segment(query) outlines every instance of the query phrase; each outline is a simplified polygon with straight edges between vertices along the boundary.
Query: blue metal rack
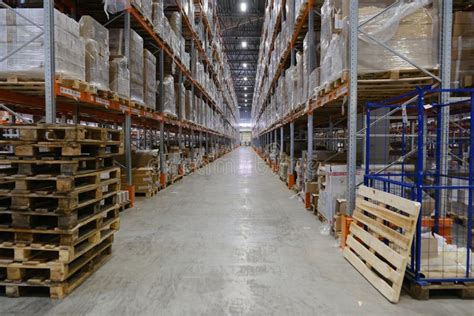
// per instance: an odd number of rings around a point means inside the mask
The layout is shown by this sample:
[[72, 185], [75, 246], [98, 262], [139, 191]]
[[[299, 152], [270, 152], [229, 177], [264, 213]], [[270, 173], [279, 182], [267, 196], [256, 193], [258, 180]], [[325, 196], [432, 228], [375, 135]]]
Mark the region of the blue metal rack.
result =
[[[364, 181], [365, 185], [420, 202], [422, 207], [417, 224], [417, 229], [407, 270], [409, 278], [421, 285], [440, 282], [474, 282], [474, 267], [472, 255], [473, 243], [474, 149], [474, 134], [470, 132], [470, 127], [474, 125], [474, 89], [435, 89], [427, 87], [384, 101], [369, 103], [366, 110], [366, 156]], [[376, 136], [371, 136], [371, 130], [377, 122], [370, 114], [375, 110], [385, 108], [391, 114], [401, 114], [401, 131], [392, 132], [387, 136], [399, 138], [401, 142], [401, 155], [391, 160], [387, 167], [379, 170], [371, 170], [371, 158], [370, 141]], [[441, 145], [443, 123], [448, 124], [453, 131], [457, 124], [453, 122], [454, 115], [449, 117], [450, 122], [443, 122], [442, 108], [448, 107], [451, 114], [457, 115], [461, 114], [470, 121], [469, 129], [458, 143], [469, 149], [467, 161], [459, 161], [459, 151], [456, 157], [458, 163], [451, 163], [447, 169], [441, 166]], [[426, 244], [422, 240], [431, 235], [436, 237], [438, 248], [434, 253], [428, 249], [430, 240]], [[457, 95], [456, 101], [447, 103], [439, 103], [441, 94]], [[415, 138], [415, 146], [411, 148], [407, 140], [410, 136]], [[408, 123], [413, 125], [412, 135], [408, 135], [407, 128]], [[463, 223], [453, 220], [463, 218]], [[412, 122], [408, 122], [408, 117], [412, 118]], [[450, 147], [455, 144], [450, 142]]]

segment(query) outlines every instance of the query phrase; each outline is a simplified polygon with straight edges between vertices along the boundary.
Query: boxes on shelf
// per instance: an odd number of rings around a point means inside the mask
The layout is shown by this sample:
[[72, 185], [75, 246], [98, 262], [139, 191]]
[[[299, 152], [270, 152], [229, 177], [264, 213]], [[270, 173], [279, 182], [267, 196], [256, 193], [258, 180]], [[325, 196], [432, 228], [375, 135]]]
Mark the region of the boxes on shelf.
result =
[[148, 50], [144, 48], [144, 86], [143, 84], [145, 106], [154, 110], [156, 109], [156, 95], [157, 91], [156, 70], [156, 57]]
[[[56, 74], [68, 79], [85, 80], [85, 49], [84, 42], [80, 39], [79, 23], [60, 12], [55, 10], [54, 15], [55, 65]], [[0, 78], [5, 79], [13, 78], [23, 80], [44, 80], [44, 36], [39, 36], [38, 38], [21, 49], [0, 63]], [[42, 30], [14, 12], [7, 9], [0, 9], [0, 56], [5, 56], [24, 45], [36, 36], [40, 35]], [[44, 13], [42, 8], [37, 8], [29, 9], [19, 8], [13, 10], [42, 26]]]
[[126, 99], [130, 98], [130, 72], [129, 74], [127, 59], [124, 57], [117, 57], [119, 58], [114, 58], [110, 60], [109, 64], [110, 68], [109, 67], [110, 90], [114, 91], [121, 97]]
[[[184, 107], [185, 109], [185, 89], [184, 84], [179, 85], [181, 84], [176, 83], [174, 86], [176, 99], [176, 104], [175, 111], [176, 115], [179, 119], [183, 119], [185, 116]], [[180, 106], [180, 101], [181, 103], [181, 109]], [[181, 89], [180, 91], [180, 87], [181, 85]]]
[[82, 16], [79, 22], [80, 29], [80, 33], [85, 45], [85, 79], [89, 84], [98, 89], [105, 90], [109, 90], [109, 34], [108, 29], [103, 26], [98, 22], [89, 16]]
[[[130, 29], [130, 59], [129, 63], [130, 79], [130, 100], [139, 104], [144, 104], [144, 91], [143, 87], [144, 79], [143, 70], [144, 72], [143, 39], [134, 31]], [[110, 29], [109, 38], [110, 54], [112, 58], [121, 57], [125, 57], [125, 48], [124, 46], [125, 42], [123, 29]]]

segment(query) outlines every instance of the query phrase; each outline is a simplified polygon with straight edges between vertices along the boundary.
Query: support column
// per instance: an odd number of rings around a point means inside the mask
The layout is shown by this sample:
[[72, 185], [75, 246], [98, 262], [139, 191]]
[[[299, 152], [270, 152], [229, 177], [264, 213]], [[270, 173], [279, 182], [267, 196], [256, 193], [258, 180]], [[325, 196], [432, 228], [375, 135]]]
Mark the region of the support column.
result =
[[289, 169], [288, 182], [288, 186], [290, 189], [294, 186], [295, 182], [294, 171], [294, 121], [290, 122], [290, 160]]
[[358, 0], [350, 0], [349, 17], [349, 97], [348, 122], [348, 127], [347, 170], [347, 212], [350, 216], [355, 208], [356, 186], [356, 174], [357, 124], [357, 75], [358, 23]]
[[[453, 0], [446, 0], [441, 2], [442, 4], [442, 14], [441, 43], [441, 61], [440, 65], [441, 75], [441, 89], [449, 89], [451, 81], [451, 52], [452, 20], [452, 16]], [[440, 181], [440, 186], [446, 186], [447, 184], [448, 165], [449, 149], [449, 132], [450, 110], [449, 106], [443, 106], [441, 109], [442, 122], [441, 127], [441, 138], [440, 143], [441, 147], [440, 158], [440, 170], [441, 174]], [[438, 205], [445, 206], [446, 205], [446, 190], [440, 190], [440, 199]], [[449, 103], [450, 94], [445, 92], [441, 94], [441, 104], [445, 104]], [[440, 217], [446, 217], [446, 207], [441, 207], [437, 212]]]
[[45, 80], [45, 117], [46, 123], [52, 124], [56, 123], [56, 108], [54, 87], [55, 83], [55, 56], [54, 33], [54, 1], [50, 0], [43, 1], [44, 5], [44, 24], [43, 28], [44, 32], [44, 58]]
[[126, 189], [128, 189], [131, 206], [133, 206], [135, 201], [135, 188], [132, 182], [132, 168], [131, 145], [131, 115], [126, 113], [123, 127], [124, 131], [124, 141], [125, 163], [125, 172], [127, 185]]
[[308, 114], [307, 121], [307, 147], [306, 173], [305, 180], [305, 205], [306, 209], [311, 209], [311, 192], [306, 189], [306, 184], [312, 181], [313, 175], [312, 171], [313, 165], [312, 161], [313, 147], [313, 114], [312, 112]]

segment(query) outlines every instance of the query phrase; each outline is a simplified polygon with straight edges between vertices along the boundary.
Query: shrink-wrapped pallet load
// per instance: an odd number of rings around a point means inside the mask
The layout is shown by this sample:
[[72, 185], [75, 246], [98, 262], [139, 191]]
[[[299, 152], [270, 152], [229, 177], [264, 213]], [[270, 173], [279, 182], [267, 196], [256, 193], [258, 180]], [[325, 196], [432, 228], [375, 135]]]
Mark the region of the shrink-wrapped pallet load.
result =
[[144, 83], [143, 87], [144, 91], [144, 98], [145, 106], [154, 110], [156, 109], [156, 97], [157, 87], [156, 82], [157, 84], [156, 77], [156, 57], [148, 50], [144, 48]]
[[110, 68], [109, 67], [110, 90], [111, 90], [117, 93], [119, 97], [126, 98], [130, 98], [130, 72], [129, 74], [127, 59], [124, 57], [117, 57], [119, 58], [114, 58], [110, 60], [109, 64]]
[[[363, 34], [359, 34], [358, 73], [362, 74], [413, 69], [413, 66], [377, 43], [381, 42], [421, 67], [433, 69], [438, 67], [438, 14], [437, 5], [431, 0], [418, 0], [412, 1], [402, 0], [383, 13], [380, 13], [390, 5], [392, 1], [359, 1], [359, 23], [367, 22], [360, 28], [364, 32], [369, 34], [370, 38]], [[321, 85], [327, 84], [341, 77], [343, 72], [347, 67], [348, 16], [347, 18], [348, 0], [326, 0], [321, 9], [321, 62], [320, 79]], [[371, 19], [379, 13], [378, 17]]]
[[79, 22], [80, 31], [80, 35], [85, 45], [85, 71], [86, 81], [92, 86], [98, 89], [105, 90], [109, 90], [109, 34], [108, 29], [103, 26], [98, 22], [89, 16], [82, 16]]
[[465, 88], [474, 87], [474, 12], [468, 12], [460, 11], [455, 13], [454, 18], [453, 32], [452, 49], [452, 78], [453, 86], [456, 88]]
[[[20, 14], [42, 27], [44, 23], [43, 17], [44, 13], [43, 8], [26, 9], [20, 8], [11, 10], [7, 9], [0, 9], [0, 56], [6, 56], [10, 53], [26, 44], [32, 39], [36, 37], [36, 39], [7, 58], [0, 62], [0, 78], [4, 79], [27, 80], [44, 80], [44, 36], [41, 35], [42, 30], [19, 15]], [[54, 10], [54, 20], [55, 26], [54, 31], [55, 67], [56, 75], [60, 75], [63, 78], [79, 80], [85, 81], [85, 51], [84, 42], [80, 39], [79, 23], [75, 21], [59, 11]]]
[[[163, 107], [161, 110], [163, 114], [173, 117], [177, 117], [176, 108], [176, 100], [174, 84], [174, 79], [172, 75], [167, 75], [164, 77], [163, 84], [163, 93], [164, 91], [163, 100]], [[160, 84], [158, 81], [157, 85], [160, 86]]]
[[[133, 102], [140, 104], [144, 104], [144, 92], [143, 87], [144, 81], [144, 77], [143, 73], [144, 69], [143, 46], [143, 39], [134, 31], [130, 29], [130, 59], [129, 63], [130, 79], [130, 97]], [[109, 34], [109, 39], [110, 53], [111, 57], [125, 57], [125, 48], [124, 29], [110, 29]]]

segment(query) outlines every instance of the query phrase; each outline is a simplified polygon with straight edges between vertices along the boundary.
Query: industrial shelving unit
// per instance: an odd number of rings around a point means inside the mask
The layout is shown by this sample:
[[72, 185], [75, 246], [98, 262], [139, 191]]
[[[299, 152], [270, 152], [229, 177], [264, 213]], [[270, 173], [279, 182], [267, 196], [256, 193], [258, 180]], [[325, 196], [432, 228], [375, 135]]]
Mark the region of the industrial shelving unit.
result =
[[[288, 42], [288, 47], [283, 53], [274, 75], [270, 77], [265, 65], [258, 73], [262, 78], [266, 76], [270, 85], [265, 86], [262, 80], [255, 90], [255, 95], [261, 94], [265, 96], [261, 102], [254, 97], [252, 111], [252, 143], [258, 154], [273, 166], [274, 162], [269, 157], [269, 151], [274, 150], [273, 144], [278, 144], [281, 151], [285, 151], [285, 143], [290, 142], [289, 151], [288, 185], [291, 189], [295, 183], [295, 128], [298, 135], [303, 135], [307, 152], [306, 161], [311, 161], [315, 143], [314, 135], [323, 131], [324, 139], [344, 144], [347, 157], [346, 195], [347, 207], [346, 213], [350, 216], [355, 207], [357, 187], [364, 183], [356, 181], [357, 167], [363, 165], [370, 184], [371, 179], [377, 179], [378, 172], [369, 164], [362, 164], [357, 162], [367, 161], [369, 153], [367, 146], [371, 137], [394, 137], [393, 131], [381, 136], [374, 132], [366, 139], [366, 133], [376, 124], [396, 115], [395, 120], [401, 123], [407, 105], [423, 99], [414, 92], [415, 99], [409, 95], [387, 111], [385, 115], [377, 115], [370, 120], [366, 117], [370, 110], [366, 104], [411, 92], [420, 87], [432, 87], [436, 89], [436, 101], [439, 105], [436, 148], [437, 168], [438, 175], [447, 175], [450, 153], [449, 144], [458, 141], [461, 145], [462, 139], [455, 140], [451, 124], [456, 115], [450, 115], [450, 106], [443, 106], [467, 101], [456, 97], [457, 90], [449, 90], [451, 86], [451, 44], [453, 20], [453, 10], [461, 3], [454, 1], [438, 1], [440, 30], [437, 42], [439, 49], [439, 61], [437, 69], [427, 69], [418, 65], [407, 57], [369, 35], [360, 28], [369, 21], [359, 22], [359, 1], [350, 1], [348, 11], [348, 28], [347, 61], [348, 66], [339, 79], [311, 95], [286, 115], [277, 119], [262, 129], [259, 124], [272, 96], [275, 92], [275, 86], [284, 69], [295, 64], [295, 51], [301, 47], [302, 37], [308, 36], [309, 51], [315, 51], [314, 33], [322, 2], [309, 0], [305, 2], [293, 21], [285, 21], [292, 24], [294, 31]], [[369, 80], [358, 74], [358, 44], [359, 36], [364, 36], [407, 63], [419, 72], [406, 87], [391, 90], [388, 82]], [[430, 224], [419, 218], [416, 242], [410, 267], [416, 286], [425, 286], [433, 282], [472, 282], [472, 275], [467, 272], [456, 277], [440, 275], [433, 277], [425, 277], [421, 275], [420, 263], [421, 243], [421, 231]], [[414, 125], [403, 127], [403, 142], [411, 142], [410, 149], [414, 147], [416, 133]], [[457, 187], [447, 183], [448, 176], [439, 176], [436, 185], [439, 191], [446, 190], [451, 192]], [[472, 208], [469, 203], [466, 238], [465, 247], [471, 247]], [[308, 78], [315, 67], [315, 56], [310, 53], [308, 73], [304, 74]], [[426, 159], [426, 150], [420, 149], [428, 142], [420, 142], [417, 160]], [[381, 176], [386, 184], [376, 187], [386, 191], [392, 180], [389, 172], [387, 177]], [[304, 192], [305, 207], [309, 209], [311, 205], [311, 193]], [[447, 205], [444, 192], [437, 197], [437, 205]], [[396, 5], [396, 1], [368, 20], [374, 19]], [[260, 51], [262, 60], [270, 56], [273, 44], [268, 51]], [[306, 168], [305, 179], [311, 179], [312, 168]], [[362, 157], [358, 157], [357, 148], [363, 144], [364, 148]], [[468, 192], [473, 189], [468, 185], [458, 187]], [[438, 214], [439, 223], [444, 222], [445, 214]], [[345, 136], [336, 136], [334, 132], [335, 127]], [[270, 36], [273, 40], [277, 35], [264, 32], [263, 36]], [[444, 227], [435, 227], [436, 232], [442, 234]], [[468, 270], [472, 260], [468, 253], [467, 264]], [[405, 185], [410, 188], [414, 185], [406, 179]], [[405, 159], [409, 153], [403, 152], [400, 159]], [[274, 26], [273, 30], [276, 34], [281, 26]], [[277, 23], [282, 23], [284, 15], [281, 19], [277, 19]], [[285, 1], [280, 1], [281, 6], [285, 6]], [[390, 169], [393, 162], [384, 168]], [[402, 134], [399, 130], [395, 138]], [[341, 242], [342, 247], [346, 244]]]
[[[220, 91], [225, 91], [223, 104], [219, 104], [193, 76], [193, 69], [187, 69], [180, 57], [173, 52], [170, 45], [155, 32], [153, 24], [132, 1], [130, 6], [121, 12], [108, 16], [104, 13], [104, 7], [101, 1], [81, 1], [80, 7], [76, 2], [62, 1], [44, 1], [44, 23], [43, 32], [45, 45], [44, 84], [21, 82], [0, 82], [0, 102], [8, 106], [13, 116], [19, 113], [30, 114], [37, 117], [45, 116], [45, 123], [57, 124], [59, 118], [63, 123], [70, 122], [76, 124], [83, 122], [93, 122], [103, 126], [122, 127], [125, 135], [124, 141], [126, 162], [124, 166], [126, 171], [128, 190], [133, 193], [131, 160], [132, 142], [138, 149], [154, 142], [159, 144], [160, 164], [160, 182], [164, 187], [167, 181], [164, 163], [164, 140], [174, 138], [181, 149], [188, 145], [192, 151], [194, 147], [205, 147], [207, 152], [210, 146], [222, 144], [230, 149], [237, 144], [239, 115], [232, 83], [230, 76], [220, 80], [217, 70], [224, 74], [228, 66], [224, 55], [218, 46], [222, 47], [218, 31], [212, 29], [203, 7], [202, 1], [197, 0], [193, 2], [198, 11], [197, 18], [201, 19], [205, 27], [204, 44], [200, 40], [182, 6], [180, 1], [176, 0], [176, 7], [171, 9], [182, 13], [183, 27], [182, 33], [190, 51], [192, 60], [201, 60], [212, 79]], [[144, 46], [157, 56], [157, 78], [161, 83], [158, 88], [159, 94], [155, 110], [134, 104], [130, 100], [114, 97], [109, 94], [89, 88], [86, 84], [65, 82], [55, 77], [54, 46], [54, 11], [55, 7], [75, 18], [83, 14], [90, 15], [106, 27], [119, 27], [124, 29], [124, 40], [125, 54], [128, 61], [131, 53], [129, 49], [130, 33], [132, 29], [144, 39]], [[173, 61], [178, 70], [178, 81], [181, 91], [183, 84], [192, 91], [194, 108], [194, 95], [201, 97], [207, 106], [224, 119], [225, 134], [183, 119], [182, 113], [178, 113], [178, 118], [171, 118], [161, 113], [164, 100], [163, 85], [165, 56]], [[132, 130], [137, 131], [144, 139], [132, 139]], [[212, 53], [207, 55], [205, 48], [210, 41], [212, 45]], [[7, 9], [12, 9], [8, 4], [1, 2], [0, 6]], [[12, 54], [0, 57], [4, 60]], [[178, 102], [183, 102], [181, 97]]]

